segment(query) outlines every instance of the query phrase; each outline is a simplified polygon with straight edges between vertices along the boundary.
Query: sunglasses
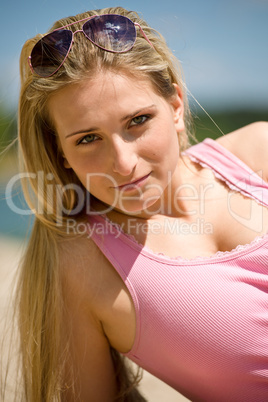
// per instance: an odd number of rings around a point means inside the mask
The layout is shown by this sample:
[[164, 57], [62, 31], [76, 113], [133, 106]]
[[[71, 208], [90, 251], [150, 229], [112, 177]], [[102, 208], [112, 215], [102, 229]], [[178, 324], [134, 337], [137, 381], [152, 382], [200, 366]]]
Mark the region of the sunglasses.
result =
[[[153, 46], [139, 24], [135, 23], [125, 16], [114, 14], [107, 14], [105, 15], [88, 17], [57, 29], [40, 39], [33, 48], [31, 54], [28, 58], [28, 62], [32, 72], [43, 78], [50, 77], [58, 71], [65, 61], [71, 49], [74, 39], [74, 35], [78, 32], [83, 32], [87, 39], [91, 41], [96, 46], [106, 51], [114, 53], [123, 53], [129, 51], [134, 45], [137, 37], [136, 26], [138, 26], [143, 36], [150, 45]], [[65, 28], [77, 23], [87, 20], [83, 25], [81, 30], [73, 32]]]

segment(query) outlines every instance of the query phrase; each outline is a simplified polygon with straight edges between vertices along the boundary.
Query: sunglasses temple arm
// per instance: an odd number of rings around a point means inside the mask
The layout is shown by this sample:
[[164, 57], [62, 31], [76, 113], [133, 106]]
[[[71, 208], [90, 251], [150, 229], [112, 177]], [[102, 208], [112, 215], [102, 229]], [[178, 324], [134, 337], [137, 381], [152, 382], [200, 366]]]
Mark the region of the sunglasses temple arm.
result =
[[151, 42], [141, 27], [138, 23], [134, 23], [134, 25], [138, 26], [143, 36], [150, 45], [153, 49], [154, 48], [153, 44]]
[[34, 72], [31, 62], [31, 56], [29, 56], [27, 60], [28, 62], [28, 64], [32, 72], [33, 74]]

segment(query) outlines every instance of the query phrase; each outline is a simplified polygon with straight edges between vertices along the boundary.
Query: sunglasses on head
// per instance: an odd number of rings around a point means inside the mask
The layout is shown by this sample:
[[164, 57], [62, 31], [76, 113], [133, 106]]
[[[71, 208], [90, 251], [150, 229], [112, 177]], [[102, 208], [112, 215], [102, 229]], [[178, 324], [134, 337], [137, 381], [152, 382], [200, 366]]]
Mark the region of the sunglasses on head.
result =
[[[40, 39], [33, 48], [28, 60], [31, 70], [39, 76], [45, 78], [49, 77], [56, 73], [65, 61], [70, 51], [74, 39], [74, 35], [78, 32], [83, 32], [87, 39], [100, 48], [106, 51], [114, 53], [123, 53], [129, 51], [134, 45], [137, 37], [136, 26], [138, 26], [142, 34], [148, 43], [154, 47], [138, 23], [135, 23], [125, 16], [113, 14], [104, 15], [88, 17], [57, 29]], [[81, 30], [73, 32], [65, 28], [77, 23], [87, 20], [83, 25]]]

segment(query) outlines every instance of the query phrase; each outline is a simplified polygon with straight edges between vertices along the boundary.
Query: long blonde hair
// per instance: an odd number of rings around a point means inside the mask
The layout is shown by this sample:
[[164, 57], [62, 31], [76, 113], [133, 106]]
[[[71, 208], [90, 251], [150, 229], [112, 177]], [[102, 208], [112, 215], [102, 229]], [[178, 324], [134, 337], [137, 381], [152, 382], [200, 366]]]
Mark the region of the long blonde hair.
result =
[[[134, 22], [138, 22], [154, 46], [152, 47], [137, 30], [137, 40], [132, 50], [122, 54], [115, 54], [101, 50], [80, 34], [75, 35], [73, 47], [64, 64], [57, 73], [48, 78], [39, 78], [30, 71], [27, 60], [35, 43], [40, 39], [41, 35], [27, 41], [22, 49], [20, 62], [21, 80], [21, 87], [19, 107], [19, 146], [22, 172], [29, 172], [27, 180], [22, 182], [26, 200], [35, 213], [35, 222], [22, 265], [17, 292], [22, 370], [24, 382], [24, 395], [27, 402], [60, 401], [62, 389], [61, 376], [64, 363], [61, 342], [62, 298], [58, 251], [58, 240], [66, 236], [65, 219], [75, 208], [78, 201], [75, 186], [82, 187], [75, 174], [64, 168], [63, 158], [59, 149], [55, 131], [47, 110], [47, 104], [50, 96], [65, 86], [87, 79], [93, 79], [100, 70], [107, 70], [131, 74], [136, 77], [149, 79], [156, 92], [168, 100], [174, 93], [173, 83], [178, 84], [184, 94], [184, 102], [186, 131], [179, 136], [181, 150], [188, 146], [190, 114], [179, 64], [168, 48], [163, 37], [144, 22], [137, 13], [117, 7], [91, 11], [61, 20], [55, 23], [50, 31], [60, 27], [93, 15], [114, 13], [127, 16]], [[118, 400], [143, 400], [138, 394], [128, 393], [131, 382], [118, 355], [113, 351], [114, 361], [117, 368], [121, 367], [119, 376]], [[80, 23], [72, 25], [70, 29], [75, 30], [80, 29]], [[67, 191], [63, 190], [71, 183]]]

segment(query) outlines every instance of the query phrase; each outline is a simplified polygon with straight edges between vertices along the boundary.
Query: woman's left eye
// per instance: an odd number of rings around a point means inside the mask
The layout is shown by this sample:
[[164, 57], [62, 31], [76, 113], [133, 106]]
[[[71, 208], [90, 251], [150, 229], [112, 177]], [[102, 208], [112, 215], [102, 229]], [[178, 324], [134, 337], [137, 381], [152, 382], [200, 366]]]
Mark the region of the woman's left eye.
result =
[[147, 115], [139, 115], [141, 116], [134, 117], [131, 121], [130, 125], [129, 125], [130, 127], [133, 126], [141, 125], [146, 122], [149, 118], [149, 116]]

